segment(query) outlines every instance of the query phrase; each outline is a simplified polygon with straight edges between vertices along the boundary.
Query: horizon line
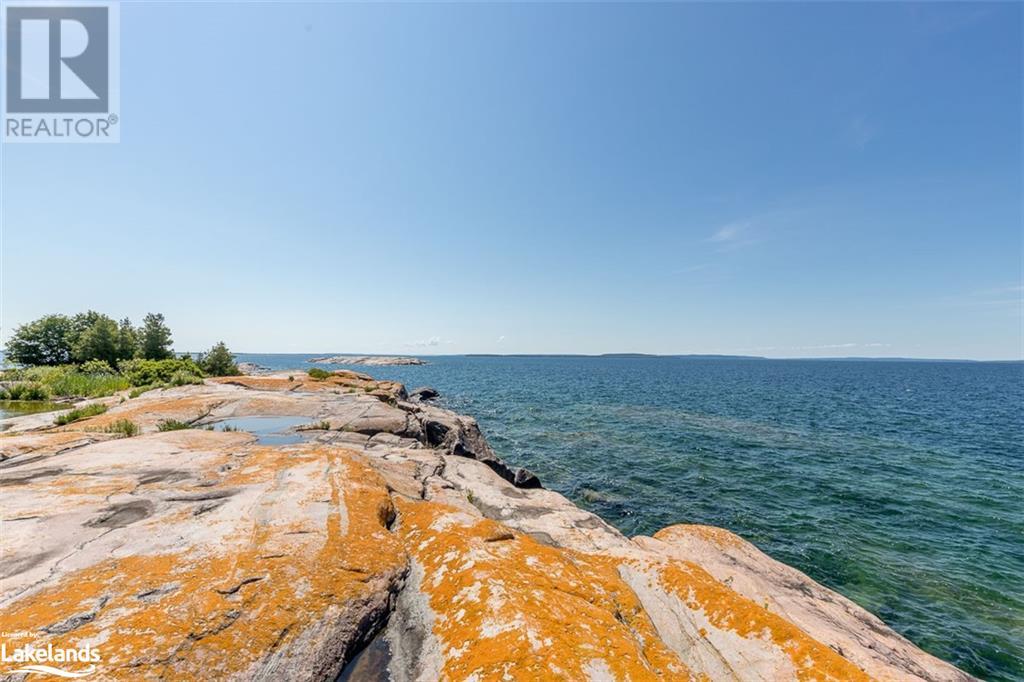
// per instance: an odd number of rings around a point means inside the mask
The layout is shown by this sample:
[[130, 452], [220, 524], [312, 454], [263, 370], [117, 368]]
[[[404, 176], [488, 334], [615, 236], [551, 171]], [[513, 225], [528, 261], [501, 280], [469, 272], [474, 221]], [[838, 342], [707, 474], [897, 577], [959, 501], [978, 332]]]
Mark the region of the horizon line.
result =
[[[324, 356], [377, 357], [410, 357], [419, 358], [442, 357], [565, 357], [598, 358], [616, 357], [625, 358], [678, 358], [759, 360], [868, 361], [888, 362], [899, 361], [917, 362], [1009, 363], [1024, 363], [1024, 357], [1013, 359], [939, 358], [933, 357], [891, 356], [796, 356], [774, 357], [767, 356], [721, 353], [653, 353], [631, 352], [581, 353], [562, 352], [558, 353], [429, 353], [306, 352], [264, 352], [236, 351], [233, 355], [308, 355], [312, 357]], [[174, 351], [179, 352], [197, 353], [202, 351]]]

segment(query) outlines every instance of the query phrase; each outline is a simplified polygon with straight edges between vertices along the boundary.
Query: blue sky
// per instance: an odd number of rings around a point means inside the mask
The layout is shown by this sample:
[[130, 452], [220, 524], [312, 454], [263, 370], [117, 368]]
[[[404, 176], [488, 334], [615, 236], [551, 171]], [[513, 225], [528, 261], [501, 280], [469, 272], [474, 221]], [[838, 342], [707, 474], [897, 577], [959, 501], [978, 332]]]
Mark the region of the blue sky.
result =
[[223, 338], [234, 350], [256, 352], [352, 351], [389, 353], [556, 352], [749, 353], [776, 357], [870, 355], [993, 359], [1022, 357], [1022, 5], [970, 3], [581, 5], [123, 3], [121, 10], [122, 143], [113, 145], [2, 145], [3, 330], [49, 312], [97, 309], [117, 317], [161, 310], [173, 328], [178, 350], [199, 350]]

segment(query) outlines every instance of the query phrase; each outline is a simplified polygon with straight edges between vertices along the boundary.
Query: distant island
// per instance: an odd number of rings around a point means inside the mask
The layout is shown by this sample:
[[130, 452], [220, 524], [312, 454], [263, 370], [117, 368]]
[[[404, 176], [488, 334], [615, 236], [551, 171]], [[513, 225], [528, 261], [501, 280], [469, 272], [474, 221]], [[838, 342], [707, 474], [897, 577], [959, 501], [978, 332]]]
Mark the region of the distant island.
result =
[[419, 358], [398, 356], [344, 356], [341, 355], [312, 358], [306, 361], [310, 363], [354, 365], [375, 366], [421, 365], [428, 364]]

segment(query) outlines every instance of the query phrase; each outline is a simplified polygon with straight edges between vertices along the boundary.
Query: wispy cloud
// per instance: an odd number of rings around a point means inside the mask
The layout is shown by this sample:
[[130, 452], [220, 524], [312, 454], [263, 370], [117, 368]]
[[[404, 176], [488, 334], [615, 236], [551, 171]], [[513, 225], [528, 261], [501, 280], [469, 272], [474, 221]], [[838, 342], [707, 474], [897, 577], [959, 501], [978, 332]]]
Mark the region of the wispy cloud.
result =
[[848, 143], [860, 150], [864, 149], [877, 135], [877, 128], [863, 116], [856, 116], [849, 121], [844, 132], [844, 137]]
[[1018, 282], [1004, 284], [982, 289], [971, 291], [961, 295], [948, 297], [943, 300], [943, 304], [961, 307], [967, 307], [993, 311], [1001, 314], [1005, 312], [1013, 316], [1021, 315], [1024, 311], [1024, 284]]
[[847, 342], [842, 343], [835, 343], [808, 345], [788, 346], [764, 346], [751, 348], [737, 349], [737, 352], [759, 352], [780, 351], [784, 352], [801, 351], [831, 350], [854, 349], [860, 348], [865, 349], [889, 348], [893, 344], [876, 342], [867, 343]]
[[993, 288], [975, 292], [975, 296], [991, 296], [1018, 295], [1024, 294], [1024, 284], [1017, 283]]
[[752, 223], [745, 221], [740, 222], [732, 222], [721, 227], [705, 240], [709, 242], [720, 243], [730, 243], [738, 241], [750, 227]]
[[730, 251], [758, 243], [763, 239], [755, 234], [755, 221], [751, 220], [729, 222], [716, 230], [703, 241], [717, 245], [717, 250], [721, 252]]
[[672, 271], [675, 274], [683, 274], [701, 271], [713, 266], [711, 263], [700, 263], [702, 264], [697, 264], [679, 267]]
[[409, 342], [405, 344], [406, 346], [421, 347], [436, 347], [444, 344], [446, 345], [455, 343], [454, 341], [442, 339], [440, 336], [432, 336], [425, 339]]

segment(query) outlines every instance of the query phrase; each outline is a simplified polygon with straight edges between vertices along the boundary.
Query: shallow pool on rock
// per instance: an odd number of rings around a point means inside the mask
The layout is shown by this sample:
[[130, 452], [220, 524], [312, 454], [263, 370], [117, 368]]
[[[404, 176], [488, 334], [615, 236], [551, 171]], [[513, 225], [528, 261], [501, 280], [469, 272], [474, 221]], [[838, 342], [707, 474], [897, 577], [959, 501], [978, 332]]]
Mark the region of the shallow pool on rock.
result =
[[256, 436], [258, 443], [268, 445], [281, 445], [299, 443], [310, 439], [310, 433], [295, 432], [296, 427], [309, 424], [311, 419], [305, 417], [285, 416], [248, 416], [222, 420], [214, 424], [214, 429], [218, 431], [225, 431], [230, 430], [247, 432]]
[[9, 400], [0, 400], [0, 419], [5, 419], [30, 414], [60, 410], [69, 408], [70, 404], [45, 401]]

